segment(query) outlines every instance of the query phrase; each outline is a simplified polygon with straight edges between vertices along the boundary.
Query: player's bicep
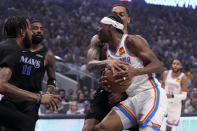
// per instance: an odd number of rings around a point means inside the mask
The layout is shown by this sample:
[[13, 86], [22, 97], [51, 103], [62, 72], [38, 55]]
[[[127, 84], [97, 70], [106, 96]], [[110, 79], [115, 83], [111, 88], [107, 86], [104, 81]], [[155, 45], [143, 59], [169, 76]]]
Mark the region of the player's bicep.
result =
[[133, 48], [134, 46], [135, 53], [145, 64], [147, 63], [154, 62], [152, 63], [159, 62], [159, 60], [150, 48], [146, 40], [140, 36], [138, 36], [134, 37], [131, 41], [132, 44], [133, 42]]
[[187, 92], [188, 84], [188, 80], [186, 76], [184, 76], [181, 81], [181, 88], [183, 92]]
[[100, 49], [101, 43], [97, 35], [96, 35], [92, 37], [90, 45], [90, 50], [89, 48], [87, 56], [88, 62], [92, 60], [99, 60], [100, 54]]
[[6, 82], [11, 78], [12, 72], [10, 68], [8, 67], [1, 67], [0, 70], [0, 81], [2, 82]]
[[100, 54], [100, 53], [98, 48], [90, 48], [88, 51], [87, 57], [88, 61], [88, 62], [94, 60], [99, 60]]

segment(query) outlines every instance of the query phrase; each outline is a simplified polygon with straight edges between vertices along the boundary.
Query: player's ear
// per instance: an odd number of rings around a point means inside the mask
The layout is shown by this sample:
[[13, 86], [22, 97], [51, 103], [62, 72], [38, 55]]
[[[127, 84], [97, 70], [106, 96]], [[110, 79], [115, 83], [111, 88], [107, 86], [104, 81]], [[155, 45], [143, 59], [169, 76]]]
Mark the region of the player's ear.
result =
[[130, 17], [127, 18], [127, 23], [129, 24], [131, 21]]
[[111, 32], [115, 30], [115, 27], [113, 25], [109, 25], [109, 31]]
[[23, 39], [25, 37], [26, 33], [27, 32], [23, 29], [21, 29], [20, 31], [20, 35]]

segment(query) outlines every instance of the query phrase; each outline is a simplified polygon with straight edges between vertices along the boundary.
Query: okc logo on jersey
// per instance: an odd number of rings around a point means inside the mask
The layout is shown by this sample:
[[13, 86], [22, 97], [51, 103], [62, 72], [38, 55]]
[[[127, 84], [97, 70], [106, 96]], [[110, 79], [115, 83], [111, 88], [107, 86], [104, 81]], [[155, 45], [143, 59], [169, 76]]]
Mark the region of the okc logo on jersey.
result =
[[123, 47], [122, 46], [119, 50], [119, 54], [122, 55], [126, 52], [125, 51]]
[[40, 63], [42, 63], [38, 60], [26, 57], [22, 56], [21, 57], [20, 62], [24, 62], [23, 63], [32, 65], [36, 68], [40, 68]]
[[123, 57], [119, 59], [122, 61], [125, 62], [132, 64], [131, 63], [130, 57]]
[[180, 79], [178, 78], [177, 77], [176, 82], [180, 82]]

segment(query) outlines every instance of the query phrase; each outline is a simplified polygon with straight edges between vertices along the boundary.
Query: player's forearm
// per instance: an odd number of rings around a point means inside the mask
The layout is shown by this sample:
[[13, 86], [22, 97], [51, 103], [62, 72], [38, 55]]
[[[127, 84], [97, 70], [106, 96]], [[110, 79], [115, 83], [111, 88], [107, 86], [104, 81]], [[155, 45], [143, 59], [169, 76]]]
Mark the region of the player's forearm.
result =
[[143, 68], [135, 68], [133, 71], [134, 76], [136, 76], [146, 74], [157, 73], [162, 71], [163, 69], [163, 64], [160, 62], [156, 62], [158, 63], [151, 63], [147, 65]]
[[106, 66], [105, 60], [101, 61], [95, 60], [91, 60], [93, 61], [90, 61], [87, 65], [88, 70], [91, 72], [98, 72], [104, 70]]
[[10, 78], [12, 74], [12, 73], [11, 69], [7, 67], [2, 67], [4, 68], [0, 68], [0, 80], [3, 82], [7, 82]]
[[17, 88], [17, 87], [5, 82], [1, 82], [0, 85], [0, 93], [8, 97], [22, 99], [24, 100], [36, 102], [38, 98], [39, 97], [35, 94], [28, 91], [23, 90], [19, 88]]
[[187, 92], [182, 92], [179, 94], [174, 94], [174, 98], [180, 100], [185, 100], [187, 97]]

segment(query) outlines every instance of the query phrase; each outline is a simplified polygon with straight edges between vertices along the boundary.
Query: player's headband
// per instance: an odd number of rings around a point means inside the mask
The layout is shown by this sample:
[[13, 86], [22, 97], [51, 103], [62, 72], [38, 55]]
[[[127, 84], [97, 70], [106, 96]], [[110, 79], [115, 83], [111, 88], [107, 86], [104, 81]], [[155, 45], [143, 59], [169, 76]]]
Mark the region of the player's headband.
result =
[[108, 17], [104, 17], [103, 20], [102, 18], [100, 22], [103, 24], [105, 24], [112, 25], [114, 27], [123, 31], [124, 25]]

